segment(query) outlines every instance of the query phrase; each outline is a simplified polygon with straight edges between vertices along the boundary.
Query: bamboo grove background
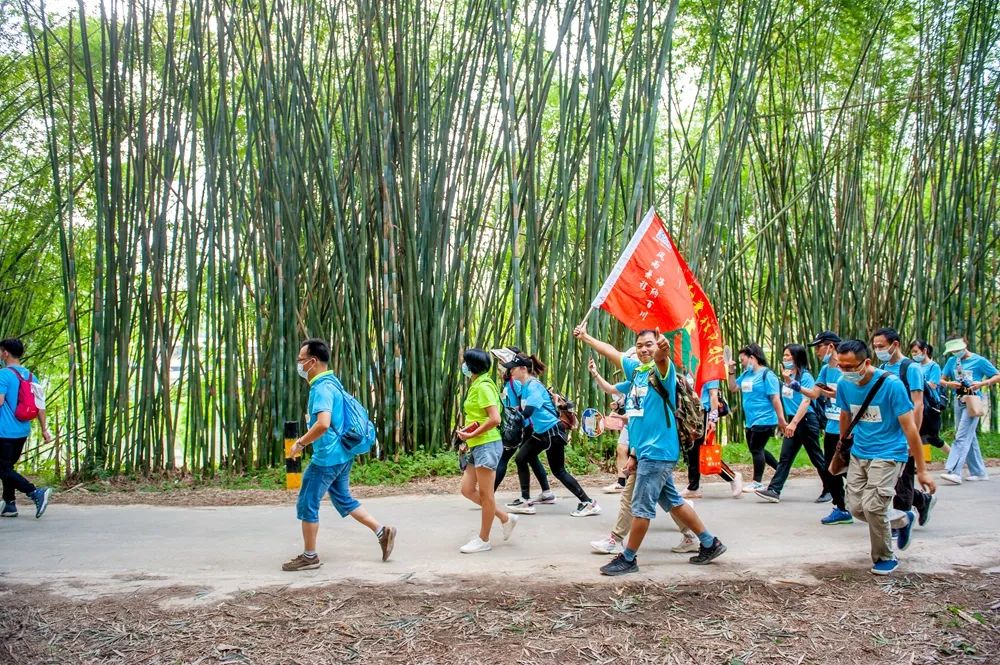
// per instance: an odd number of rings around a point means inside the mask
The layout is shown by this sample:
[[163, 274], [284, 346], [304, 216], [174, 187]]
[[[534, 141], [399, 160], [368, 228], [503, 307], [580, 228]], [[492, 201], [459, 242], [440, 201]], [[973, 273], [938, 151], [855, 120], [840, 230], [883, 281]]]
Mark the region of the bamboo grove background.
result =
[[[587, 405], [602, 405], [587, 380], [584, 354], [569, 335], [647, 207], [657, 206], [713, 301], [730, 345], [756, 339], [774, 349], [828, 327], [861, 337], [884, 323], [939, 344], [951, 329], [967, 333], [974, 349], [996, 357], [1000, 319], [998, 237], [1000, 22], [997, 0], [835, 1], [425, 0], [108, 0], [50, 7], [35, 0], [0, 0], [0, 277], [0, 334], [26, 338], [30, 364], [50, 378], [50, 411], [72, 473], [149, 473], [182, 465], [196, 473], [280, 463], [281, 423], [303, 412], [305, 384], [293, 373], [299, 339], [311, 334], [332, 340], [334, 368], [371, 408], [388, 456], [444, 445], [460, 399], [460, 349], [518, 343], [552, 364], [549, 380]], [[627, 346], [622, 328], [598, 313], [590, 329]]]

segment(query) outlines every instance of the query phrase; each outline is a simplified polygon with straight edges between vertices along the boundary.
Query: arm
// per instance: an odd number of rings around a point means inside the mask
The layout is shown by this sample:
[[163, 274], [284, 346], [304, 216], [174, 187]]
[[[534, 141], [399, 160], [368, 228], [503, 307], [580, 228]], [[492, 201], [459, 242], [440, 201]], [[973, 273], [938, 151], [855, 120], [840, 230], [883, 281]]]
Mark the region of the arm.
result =
[[908, 411], [897, 418], [906, 437], [910, 454], [915, 462], [918, 479], [924, 490], [932, 494], [936, 491], [936, 485], [926, 467], [922, 448], [922, 444], [912, 411]]
[[617, 367], [622, 368], [622, 361], [624, 354], [608, 343], [599, 340], [586, 333], [586, 329], [582, 326], [578, 326], [573, 333], [575, 338], [582, 341], [593, 349], [599, 354], [615, 364]]
[[317, 414], [316, 421], [303, 436], [296, 440], [291, 449], [293, 459], [299, 456], [305, 447], [322, 437], [330, 427], [331, 423], [331, 413], [325, 411]]

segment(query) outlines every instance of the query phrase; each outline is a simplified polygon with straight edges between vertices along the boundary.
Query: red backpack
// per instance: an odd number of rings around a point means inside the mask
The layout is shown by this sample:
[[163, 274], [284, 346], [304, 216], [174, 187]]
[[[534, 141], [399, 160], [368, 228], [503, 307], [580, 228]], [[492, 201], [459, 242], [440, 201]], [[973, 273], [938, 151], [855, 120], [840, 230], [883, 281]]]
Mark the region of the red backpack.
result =
[[14, 410], [14, 415], [17, 420], [24, 422], [28, 422], [37, 418], [39, 412], [32, 386], [33, 377], [29, 371], [29, 377], [26, 381], [12, 366], [10, 369], [17, 377], [19, 382], [18, 399], [16, 408]]

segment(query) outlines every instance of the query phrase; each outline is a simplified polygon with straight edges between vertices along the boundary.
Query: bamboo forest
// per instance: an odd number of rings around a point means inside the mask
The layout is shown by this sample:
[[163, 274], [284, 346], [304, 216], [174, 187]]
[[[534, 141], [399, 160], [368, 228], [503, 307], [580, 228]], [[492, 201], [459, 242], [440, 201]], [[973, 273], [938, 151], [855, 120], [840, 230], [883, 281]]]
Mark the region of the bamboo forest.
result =
[[[782, 347], [828, 329], [863, 340], [885, 325], [943, 348], [947, 334], [964, 334], [973, 350], [995, 360], [1000, 350], [1000, 0], [234, 0], [0, 0], [0, 337], [19, 337], [26, 345], [25, 364], [45, 380], [53, 445], [32, 440], [30, 450], [75, 475], [240, 471], [284, 464], [282, 425], [303, 413], [308, 385], [295, 375], [299, 341], [310, 336], [330, 340], [332, 369], [369, 410], [387, 459], [446, 448], [462, 402], [462, 349], [514, 345], [538, 355], [551, 367], [545, 379], [586, 407], [599, 401], [586, 369], [590, 353], [571, 335], [646, 212], [655, 207], [713, 305], [727, 346], [757, 341], [778, 364]], [[590, 332], [625, 349], [631, 334], [609, 315], [599, 311], [588, 318]], [[983, 429], [997, 429], [996, 410]]]

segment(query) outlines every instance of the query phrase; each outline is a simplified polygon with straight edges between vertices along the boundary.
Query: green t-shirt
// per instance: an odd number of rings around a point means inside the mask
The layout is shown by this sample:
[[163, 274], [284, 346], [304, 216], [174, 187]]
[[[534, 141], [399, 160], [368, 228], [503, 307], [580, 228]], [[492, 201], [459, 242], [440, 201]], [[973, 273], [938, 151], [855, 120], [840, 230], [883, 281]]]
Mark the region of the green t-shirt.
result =
[[[485, 374], [476, 378], [471, 384], [466, 398], [463, 405], [464, 423], [468, 425], [475, 423], [484, 424], [488, 419], [487, 409], [491, 406], [495, 407], [499, 412], [502, 408], [499, 390], [495, 382]], [[487, 443], [501, 440], [501, 435], [499, 429], [495, 427], [488, 431], [467, 441], [469, 448]]]

